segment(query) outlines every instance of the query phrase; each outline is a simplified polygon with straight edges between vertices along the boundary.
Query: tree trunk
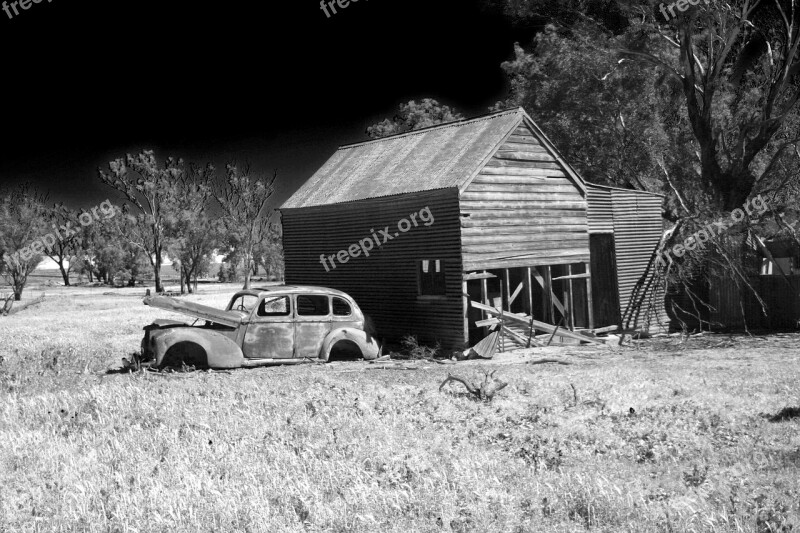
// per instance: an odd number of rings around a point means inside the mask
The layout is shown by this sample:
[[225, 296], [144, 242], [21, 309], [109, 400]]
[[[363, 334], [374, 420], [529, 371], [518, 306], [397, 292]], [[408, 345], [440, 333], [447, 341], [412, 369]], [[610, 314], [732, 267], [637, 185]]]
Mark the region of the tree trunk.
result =
[[156, 293], [163, 293], [164, 290], [161, 279], [160, 272], [162, 261], [160, 248], [157, 247], [153, 264], [155, 283], [155, 289]]
[[70, 286], [69, 273], [64, 267], [64, 263], [63, 259], [59, 260], [58, 264], [64, 283], [65, 286]]
[[185, 282], [184, 284], [185, 275], [185, 271], [183, 267], [183, 264], [179, 262], [179, 269], [178, 269], [180, 281], [180, 294], [183, 295], [186, 293]]
[[198, 285], [197, 276], [197, 272], [195, 269], [194, 276], [194, 291], [196, 294], [197, 290], [197, 283]]
[[244, 273], [245, 277], [243, 289], [247, 290], [251, 288], [251, 275], [250, 256], [246, 254], [245, 258]]

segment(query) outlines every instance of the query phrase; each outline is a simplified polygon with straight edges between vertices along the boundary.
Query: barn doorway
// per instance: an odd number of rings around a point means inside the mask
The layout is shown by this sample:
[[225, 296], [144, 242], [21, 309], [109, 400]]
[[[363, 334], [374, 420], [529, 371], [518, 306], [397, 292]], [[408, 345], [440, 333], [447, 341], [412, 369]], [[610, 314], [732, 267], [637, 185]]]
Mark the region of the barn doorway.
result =
[[592, 277], [591, 277], [595, 323], [601, 326], [620, 325], [620, 311], [614, 236], [611, 232], [590, 234], [590, 249]]

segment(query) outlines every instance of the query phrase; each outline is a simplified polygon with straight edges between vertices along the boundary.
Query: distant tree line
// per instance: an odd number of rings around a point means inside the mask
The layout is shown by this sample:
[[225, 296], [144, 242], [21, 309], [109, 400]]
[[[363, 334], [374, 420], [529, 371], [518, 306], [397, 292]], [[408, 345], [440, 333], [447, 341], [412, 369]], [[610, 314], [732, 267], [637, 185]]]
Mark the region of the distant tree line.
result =
[[[251, 277], [261, 270], [272, 279], [283, 279], [283, 259], [280, 220], [269, 204], [277, 174], [262, 176], [253, 173], [248, 166], [227, 165], [224, 176], [219, 176], [213, 165], [199, 166], [171, 157], [160, 163], [152, 150], [110, 161], [107, 169], [98, 170], [99, 180], [122, 195], [120, 203], [103, 205], [104, 217], [95, 217], [87, 224], [87, 209], [71, 209], [61, 203], [50, 203], [47, 196], [28, 185], [0, 190], [0, 274], [13, 291], [14, 299], [19, 300], [31, 273], [47, 256], [57, 265], [65, 286], [71, 285], [71, 276], [79, 275], [92, 282], [133, 286], [145, 278], [153, 278], [156, 292], [163, 292], [162, 265], [167, 256], [179, 277], [182, 294], [196, 290], [198, 278], [214, 274], [222, 281], [244, 281], [244, 287], [249, 289]], [[225, 257], [217, 273], [211, 271], [215, 253]], [[59, 236], [54, 242], [42, 247], [42, 237], [49, 234]]]

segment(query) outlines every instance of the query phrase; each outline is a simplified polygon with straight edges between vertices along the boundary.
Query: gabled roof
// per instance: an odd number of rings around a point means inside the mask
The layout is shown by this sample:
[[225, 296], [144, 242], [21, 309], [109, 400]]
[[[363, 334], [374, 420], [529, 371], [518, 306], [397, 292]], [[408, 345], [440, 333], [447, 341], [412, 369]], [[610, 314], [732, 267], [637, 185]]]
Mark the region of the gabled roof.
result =
[[565, 168], [566, 172], [581, 190], [585, 192], [584, 182], [563, 159], [549, 140], [521, 107], [472, 119], [453, 122], [380, 139], [340, 147], [324, 165], [282, 205], [282, 209], [311, 207], [393, 195], [456, 187], [463, 190], [510, 135], [523, 122], [531, 129], [539, 140]]

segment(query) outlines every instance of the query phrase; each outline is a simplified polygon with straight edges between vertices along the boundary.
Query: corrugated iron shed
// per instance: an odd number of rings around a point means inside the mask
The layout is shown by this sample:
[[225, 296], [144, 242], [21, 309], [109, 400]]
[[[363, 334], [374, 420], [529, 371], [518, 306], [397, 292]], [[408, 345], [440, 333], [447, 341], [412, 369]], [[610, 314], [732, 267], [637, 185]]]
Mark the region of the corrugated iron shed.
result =
[[612, 189], [609, 187], [602, 187], [591, 184], [587, 184], [587, 198], [588, 202], [587, 213], [588, 225], [589, 233], [613, 233], [613, 211], [611, 193]]

